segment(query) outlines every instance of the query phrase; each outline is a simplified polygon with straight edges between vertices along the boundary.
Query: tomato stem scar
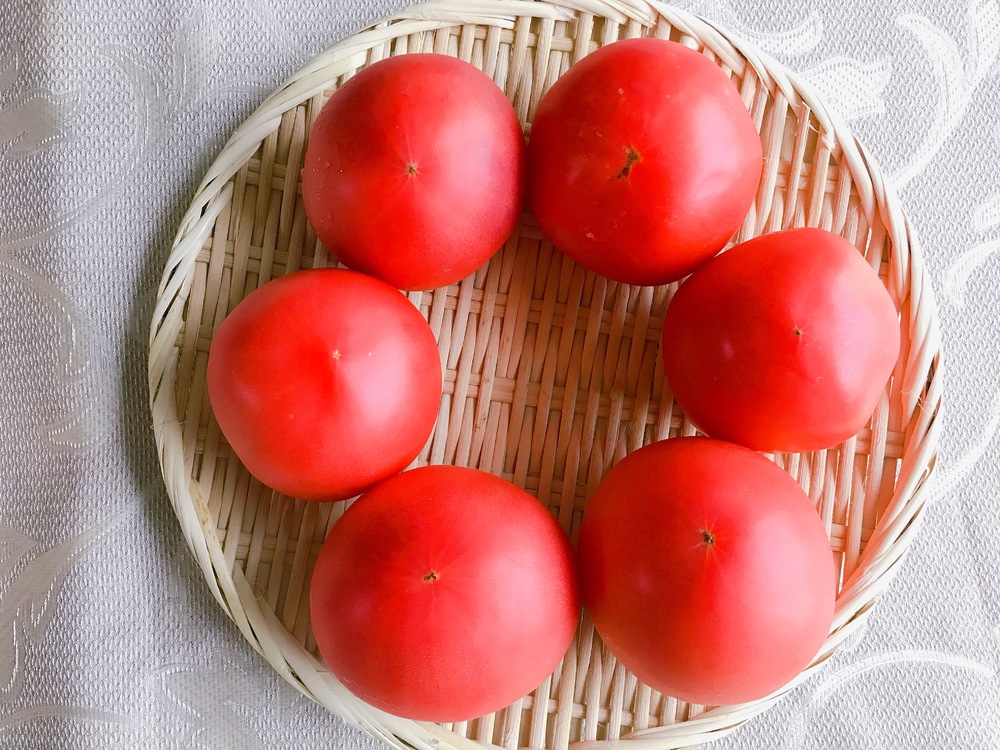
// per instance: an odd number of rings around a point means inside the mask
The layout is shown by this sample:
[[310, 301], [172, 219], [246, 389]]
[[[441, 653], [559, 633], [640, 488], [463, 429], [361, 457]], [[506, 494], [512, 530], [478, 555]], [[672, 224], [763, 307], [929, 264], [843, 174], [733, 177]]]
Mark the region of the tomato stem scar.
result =
[[709, 530], [704, 530], [701, 532], [702, 540], [706, 545], [714, 545], [715, 541], [715, 537]]
[[616, 175], [616, 179], [623, 179], [628, 177], [634, 164], [641, 160], [641, 156], [638, 151], [631, 147], [626, 147], [626, 161], [620, 172]]
[[424, 583], [431, 584], [435, 582], [440, 579], [440, 575], [437, 571], [431, 570], [421, 578]]
[[334, 360], [338, 360], [341, 358], [341, 354], [339, 351], [339, 349], [335, 349], [331, 355]]
[[801, 337], [803, 333], [801, 329], [799, 327], [795, 326], [793, 329], [795, 335]]
[[406, 166], [406, 171], [407, 175], [412, 176], [417, 174], [418, 170], [416, 164], [412, 163], [408, 163]]

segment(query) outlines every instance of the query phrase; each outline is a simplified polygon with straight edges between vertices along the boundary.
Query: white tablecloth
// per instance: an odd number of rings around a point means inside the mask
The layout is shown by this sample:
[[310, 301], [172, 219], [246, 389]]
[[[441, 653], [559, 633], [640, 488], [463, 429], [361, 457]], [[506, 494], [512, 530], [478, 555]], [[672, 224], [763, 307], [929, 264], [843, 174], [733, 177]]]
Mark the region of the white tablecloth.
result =
[[[299, 696], [254, 653], [218, 608], [186, 548], [160, 480], [147, 408], [146, 339], [155, 290], [178, 220], [200, 178], [233, 129], [289, 74], [336, 39], [401, 7], [396, 0], [136, 0], [0, 0], [0, 748], [36, 749], [115, 748], [377, 748], [377, 743]], [[780, 0], [681, 0], [676, 4], [724, 24], [808, 77], [854, 126], [900, 192], [921, 242], [939, 300], [947, 366], [945, 427], [937, 479], [924, 526], [889, 594], [880, 601], [863, 635], [843, 648], [826, 669], [779, 705], [718, 744], [717, 748], [994, 748], [1000, 746], [1000, 628], [1000, 372], [1000, 2], [994, 0]]]

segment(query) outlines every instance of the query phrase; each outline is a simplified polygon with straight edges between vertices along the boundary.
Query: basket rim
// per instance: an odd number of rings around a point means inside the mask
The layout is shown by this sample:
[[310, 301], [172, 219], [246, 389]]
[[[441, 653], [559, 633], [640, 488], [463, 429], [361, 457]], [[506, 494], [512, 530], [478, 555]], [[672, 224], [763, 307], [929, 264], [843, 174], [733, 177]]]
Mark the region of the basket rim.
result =
[[737, 36], [694, 14], [653, 0], [426, 0], [346, 37], [307, 62], [280, 85], [234, 132], [208, 169], [180, 223], [158, 289], [149, 336], [148, 381], [155, 442], [162, 476], [186, 541], [204, 573], [212, 594], [252, 646], [294, 687], [349, 722], [393, 747], [464, 750], [480, 750], [485, 746], [434, 724], [402, 719], [373, 708], [350, 693], [296, 641], [267, 606], [262, 606], [241, 573], [230, 570], [203, 497], [185, 471], [185, 454], [174, 396], [177, 357], [173, 347], [181, 326], [185, 299], [184, 285], [202, 245], [234, 193], [232, 179], [268, 135], [277, 129], [283, 114], [324, 91], [343, 71], [356, 68], [371, 47], [399, 36], [469, 24], [512, 29], [524, 19], [574, 20], [581, 12], [649, 26], [662, 17], [682, 33], [707, 46], [734, 70], [749, 64], [758, 77], [780, 91], [790, 105], [806, 107], [840, 149], [840, 161], [851, 172], [866, 218], [881, 217], [896, 256], [907, 261], [890, 266], [890, 285], [910, 293], [908, 328], [911, 344], [906, 367], [926, 376], [922, 386], [902, 395], [910, 449], [904, 453], [892, 499], [868, 541], [855, 570], [840, 589], [831, 633], [814, 662], [787, 685], [766, 698], [742, 705], [713, 707], [692, 720], [635, 731], [627, 738], [613, 741], [580, 741], [571, 746], [576, 750], [610, 750], [613, 746], [641, 750], [664, 750], [701, 743], [725, 734], [764, 711], [817, 670], [845, 640], [861, 628], [874, 603], [887, 588], [924, 515], [927, 485], [936, 463], [942, 395], [941, 343], [935, 299], [914, 232], [892, 187], [884, 179], [878, 165], [840, 117], [825, 107], [808, 82]]

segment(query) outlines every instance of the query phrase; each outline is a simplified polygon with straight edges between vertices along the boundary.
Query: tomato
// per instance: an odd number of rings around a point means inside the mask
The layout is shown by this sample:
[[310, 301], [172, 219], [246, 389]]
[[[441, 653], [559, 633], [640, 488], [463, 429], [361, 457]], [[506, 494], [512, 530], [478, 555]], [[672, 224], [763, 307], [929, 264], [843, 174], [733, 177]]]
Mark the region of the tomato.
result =
[[435, 423], [442, 391], [442, 368], [433, 332], [416, 308], [397, 290], [372, 277], [341, 269], [317, 269], [294, 273], [264, 284], [238, 304], [220, 326], [213, 339], [208, 364], [208, 390], [215, 417], [230, 446], [251, 473], [263, 483], [283, 493], [307, 500], [335, 500], [354, 496], [376, 482], [405, 468], [422, 449]]
[[429, 466], [408, 471], [377, 485], [359, 498], [333, 526], [316, 564], [310, 590], [312, 628], [325, 663], [347, 688], [374, 706], [403, 717], [440, 722], [466, 720], [499, 710], [537, 687], [555, 669], [571, 641], [579, 619], [580, 602], [571, 547], [564, 531], [537, 500], [508, 482], [478, 470], [452, 466]]
[[378, 276], [399, 289], [428, 289], [443, 286], [467, 277], [490, 258], [512, 232], [523, 210], [526, 148], [520, 122], [505, 95], [490, 78], [467, 62], [440, 54], [408, 54], [379, 61], [350, 78], [327, 101], [311, 130], [302, 175], [302, 190], [306, 214], [322, 243], [348, 267]]
[[825, 529], [807, 496], [787, 473], [756, 452], [730, 443], [699, 437], [663, 440], [630, 453], [607, 474], [585, 509], [578, 548], [584, 602], [602, 639], [622, 664], [650, 687], [682, 700], [707, 705], [733, 704], [762, 698], [792, 680], [817, 654], [833, 622], [837, 574]]
[[567, 255], [593, 271], [625, 283], [655, 285], [678, 279], [718, 252], [740, 227], [753, 200], [762, 172], [762, 149], [759, 135], [735, 87], [717, 64], [678, 43], [657, 39], [630, 39], [600, 48], [570, 68], [545, 94], [534, 117], [529, 146], [529, 204], [544, 234]]
[[851, 243], [832, 233], [812, 227], [763, 235], [735, 247], [707, 263], [682, 284], [665, 313], [662, 338], [664, 371], [676, 400], [693, 422], [707, 434], [766, 452], [819, 450], [838, 444], [861, 430], [876, 408], [898, 357], [900, 344], [899, 316], [887, 291], [871, 267]]

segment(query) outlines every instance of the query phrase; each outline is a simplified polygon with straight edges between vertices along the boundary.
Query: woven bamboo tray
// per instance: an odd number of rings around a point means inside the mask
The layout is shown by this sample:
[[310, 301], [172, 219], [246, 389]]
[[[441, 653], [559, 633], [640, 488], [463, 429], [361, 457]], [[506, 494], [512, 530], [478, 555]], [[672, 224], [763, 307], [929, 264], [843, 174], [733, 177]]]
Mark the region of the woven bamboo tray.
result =
[[[290, 683], [331, 710], [393, 746], [432, 749], [514, 748], [663, 750], [699, 744], [729, 731], [771, 705], [781, 694], [742, 706], [710, 707], [686, 704], [643, 686], [611, 657], [585, 617], [560, 666], [537, 690], [496, 714], [453, 725], [418, 723], [385, 715], [355, 698], [324, 669], [310, 630], [307, 593], [311, 568], [329, 528], [343, 512], [345, 504], [310, 504], [276, 494], [252, 478], [228, 448], [212, 416], [206, 394], [206, 361], [213, 332], [236, 303], [263, 282], [296, 269], [333, 264], [305, 220], [298, 175], [311, 125], [331, 91], [359, 68], [389, 55], [429, 50], [456, 55], [483, 69], [507, 93], [530, 135], [530, 120], [542, 94], [572, 63], [608, 41], [644, 35], [666, 36], [702, 50], [733, 78], [762, 136], [766, 160], [761, 186], [738, 239], [791, 226], [818, 225], [848, 237], [879, 272], [901, 314], [903, 348], [891, 382], [871, 422], [856, 436], [829, 451], [773, 457], [810, 493], [826, 526], [843, 575], [834, 625], [820, 656], [792, 685], [808, 677], [860, 624], [887, 585], [916, 530], [935, 457], [941, 394], [939, 339], [934, 302], [918, 250], [897, 201], [861, 145], [800, 79], [723, 31], [685, 12], [643, 0], [597, 0], [440, 2], [428, 2], [344, 40], [300, 70], [239, 127], [205, 177], [181, 225], [163, 277], [150, 338], [149, 381], [155, 433], [163, 475], [181, 526], [217, 600], [249, 641]], [[545, 242], [533, 218], [526, 213], [519, 228], [494, 259], [472, 277], [448, 288], [409, 295], [436, 333], [446, 375], [437, 428], [415, 465], [445, 463], [475, 466], [513, 481], [539, 498], [575, 538], [586, 499], [616, 460], [652, 440], [696, 433], [664, 386], [658, 348], [660, 321], [675, 286], [627, 287], [587, 272]]]

